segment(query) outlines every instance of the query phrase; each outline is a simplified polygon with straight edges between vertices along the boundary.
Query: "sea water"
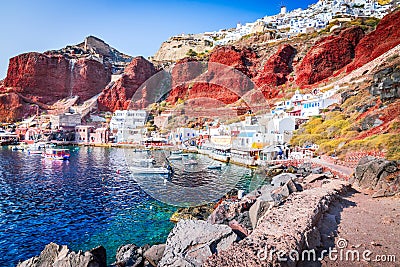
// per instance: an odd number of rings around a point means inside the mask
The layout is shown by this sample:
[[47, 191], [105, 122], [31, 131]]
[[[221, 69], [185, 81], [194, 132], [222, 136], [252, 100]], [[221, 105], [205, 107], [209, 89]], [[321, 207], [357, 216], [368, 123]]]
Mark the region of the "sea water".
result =
[[[132, 163], [127, 158], [127, 149], [82, 147], [70, 147], [71, 157], [69, 161], [62, 161], [45, 159], [38, 155], [31, 155], [0, 148], [0, 266], [14, 266], [19, 262], [40, 254], [47, 243], [54, 242], [60, 245], [65, 245], [74, 250], [88, 250], [100, 245], [106, 247], [108, 263], [114, 262], [117, 248], [122, 245], [133, 243], [137, 245], [164, 243], [173, 225], [169, 219], [178, 207], [162, 198], [158, 199], [156, 192], [165, 190], [160, 182], [163, 178], [158, 175], [140, 179], [131, 174], [126, 166]], [[262, 183], [251, 170], [233, 165], [224, 165], [222, 171], [206, 171], [206, 165], [213, 164], [212, 160], [200, 155], [191, 155], [199, 164], [193, 169], [204, 168], [200, 171], [185, 170], [182, 162], [172, 163], [177, 171], [167, 182], [186, 188], [194, 188], [206, 184], [211, 185], [219, 177], [238, 177], [236, 187], [247, 192]], [[224, 192], [218, 192], [218, 184], [208, 193], [216, 196]], [[141, 153], [138, 158], [153, 157], [152, 152]], [[157, 161], [163, 160], [163, 153], [155, 152]]]

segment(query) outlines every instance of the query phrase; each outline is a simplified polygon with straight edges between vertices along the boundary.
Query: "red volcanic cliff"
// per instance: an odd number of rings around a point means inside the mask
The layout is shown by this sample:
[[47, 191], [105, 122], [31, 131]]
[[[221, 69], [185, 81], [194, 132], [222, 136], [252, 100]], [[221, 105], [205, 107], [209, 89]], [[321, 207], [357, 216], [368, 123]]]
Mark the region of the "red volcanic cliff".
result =
[[262, 69], [258, 74], [255, 80], [256, 85], [261, 89], [266, 86], [278, 86], [284, 84], [288, 80], [287, 77], [292, 71], [292, 62], [295, 55], [296, 51], [291, 45], [285, 44], [280, 47], [277, 52], [270, 57], [265, 64]]
[[333, 75], [336, 71], [341, 69], [351, 62], [353, 60], [355, 51], [355, 46], [360, 40], [364, 34], [363, 30], [359, 27], [352, 27], [339, 32], [337, 35], [333, 35], [320, 39], [309, 51], [296, 69], [297, 75], [296, 83], [299, 85], [310, 85], [321, 81]]
[[71, 91], [68, 93], [71, 95], [78, 95], [81, 101], [84, 101], [100, 93], [104, 88], [111, 80], [111, 66], [107, 65], [104, 65], [98, 61], [94, 60], [83, 59], [79, 59], [74, 63], [70, 63], [71, 76], [70, 77], [70, 85]]
[[211, 68], [220, 64], [228, 66], [233, 68], [241, 72], [247, 76], [251, 78], [254, 76], [254, 68], [257, 63], [257, 56], [254, 52], [249, 49], [239, 50], [232, 46], [225, 46], [221, 47], [216, 47], [210, 56], [209, 62], [216, 64], [211, 64]]
[[[111, 84], [105, 88], [101, 94], [98, 99], [99, 109], [106, 111], [114, 111], [120, 109], [127, 109], [129, 106], [132, 98], [139, 87], [147, 80], [157, 72], [153, 64], [148, 61], [142, 57], [135, 57], [131, 62], [126, 68], [124, 74], [116, 82]], [[141, 92], [141, 94], [145, 94], [145, 92]]]
[[179, 99], [186, 99], [188, 92], [188, 88], [195, 78], [199, 76], [206, 70], [206, 66], [202, 63], [193, 58], [185, 58], [178, 61], [173, 68], [171, 72], [171, 80], [172, 78], [171, 90], [168, 95], [167, 102], [175, 103]]
[[239, 50], [230, 45], [226, 47], [218, 47], [211, 53], [206, 70], [201, 63], [186, 59], [176, 64], [172, 71], [172, 90], [167, 100], [174, 103], [180, 98], [189, 100], [202, 99], [201, 103], [205, 104], [209, 103], [229, 104], [236, 101], [247, 92], [253, 88], [253, 84], [249, 77], [253, 76], [253, 69], [255, 66], [256, 54], [249, 49], [243, 50]]
[[365, 64], [383, 54], [394, 47], [400, 44], [400, 9], [386, 16], [382, 19], [375, 30], [367, 35], [360, 41], [355, 50], [355, 58], [353, 62], [347, 66], [347, 71], [351, 71]]
[[99, 93], [110, 80], [111, 74], [110, 70], [101, 63], [95, 60], [87, 59], [72, 60], [60, 55], [47, 55], [39, 53], [26, 53], [17, 56], [10, 59], [7, 76], [4, 82], [5, 87], [13, 87], [15, 91], [21, 93], [22, 95], [43, 103], [50, 103], [69, 96], [78, 95], [83, 101]]
[[8, 121], [13, 121], [18, 118], [20, 117], [20, 115], [22, 107], [19, 96], [15, 93], [9, 93], [7, 94], [0, 94], [0, 115], [1, 121], [10, 122]]

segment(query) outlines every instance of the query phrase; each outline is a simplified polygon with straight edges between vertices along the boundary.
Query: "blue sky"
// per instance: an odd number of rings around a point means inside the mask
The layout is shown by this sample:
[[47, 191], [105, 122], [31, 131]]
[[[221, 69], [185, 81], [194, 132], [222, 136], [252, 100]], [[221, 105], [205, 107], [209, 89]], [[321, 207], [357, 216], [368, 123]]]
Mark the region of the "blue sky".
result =
[[221, 29], [235, 27], [237, 22], [251, 22], [266, 15], [278, 14], [281, 4], [287, 5], [288, 11], [299, 7], [304, 8], [318, 0], [257, 1], [251, 0], [228, 0], [222, 1], [202, 0], [180, 1], [176, 0], [170, 1], [155, 0], [151, 1], [119, 0], [88, 0], [84, 1], [72, 0], [68, 1], [60, 0], [28, 0], [24, 1], [12, 0], [5, 0], [0, 2], [0, 79], [5, 78], [9, 58], [25, 52], [35, 51], [42, 52], [53, 49], [58, 49], [70, 44], [77, 44], [89, 35], [97, 36], [118, 50], [132, 56], [142, 55], [146, 57], [154, 54], [158, 49], [163, 41], [174, 35], [182, 33], [196, 33]]

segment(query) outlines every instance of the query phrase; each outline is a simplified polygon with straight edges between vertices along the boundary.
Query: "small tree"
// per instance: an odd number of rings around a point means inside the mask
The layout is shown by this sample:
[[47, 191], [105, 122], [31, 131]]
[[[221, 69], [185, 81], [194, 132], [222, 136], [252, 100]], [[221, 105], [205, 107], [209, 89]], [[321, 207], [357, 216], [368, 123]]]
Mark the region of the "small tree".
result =
[[186, 54], [187, 56], [192, 57], [196, 57], [198, 55], [197, 52], [196, 53], [193, 49], [189, 49], [189, 50]]

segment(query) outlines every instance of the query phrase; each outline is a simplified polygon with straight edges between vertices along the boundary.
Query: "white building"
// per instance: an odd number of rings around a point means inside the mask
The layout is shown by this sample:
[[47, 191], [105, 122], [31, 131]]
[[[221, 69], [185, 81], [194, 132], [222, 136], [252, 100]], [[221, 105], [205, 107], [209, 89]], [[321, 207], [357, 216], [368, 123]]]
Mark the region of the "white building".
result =
[[81, 124], [81, 115], [77, 113], [67, 113], [63, 114], [57, 115], [52, 115], [50, 118], [51, 128], [52, 130], [61, 129], [74, 129], [76, 126]]
[[110, 129], [112, 133], [116, 136], [116, 142], [120, 143], [121, 142], [128, 142], [128, 140], [131, 140], [130, 136], [136, 134], [134, 130], [140, 127], [144, 126], [147, 118], [147, 114], [145, 110], [116, 110], [113, 115], [110, 122]]
[[174, 145], [183, 143], [187, 141], [195, 138], [199, 136], [199, 131], [195, 129], [191, 128], [182, 127], [175, 129], [170, 133], [169, 138], [170, 143], [174, 144]]

